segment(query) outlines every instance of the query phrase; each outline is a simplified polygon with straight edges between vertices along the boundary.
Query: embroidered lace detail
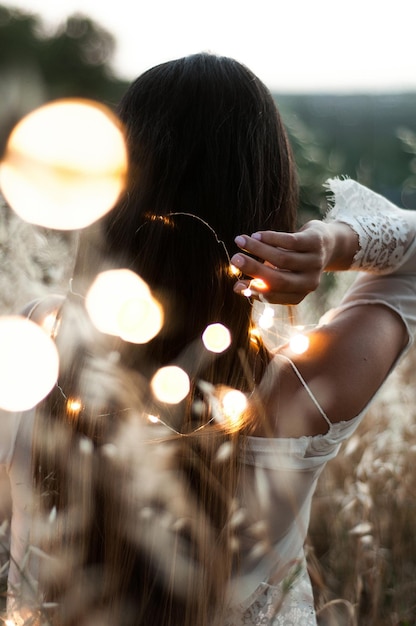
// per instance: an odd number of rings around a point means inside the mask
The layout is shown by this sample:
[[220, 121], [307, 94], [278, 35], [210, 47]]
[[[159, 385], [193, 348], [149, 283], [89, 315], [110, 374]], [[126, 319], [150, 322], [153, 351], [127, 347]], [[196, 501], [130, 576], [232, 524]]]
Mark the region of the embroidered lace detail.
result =
[[325, 185], [334, 193], [333, 206], [326, 216], [325, 221], [339, 220], [350, 225], [359, 237], [359, 249], [354, 258], [351, 269], [360, 269], [380, 274], [387, 274], [399, 267], [405, 254], [410, 235], [410, 226], [404, 215], [405, 211], [400, 209], [383, 197], [355, 181], [350, 179], [329, 179]]
[[262, 582], [254, 594], [255, 598], [253, 602], [246, 610], [240, 611], [237, 607], [230, 611], [223, 626], [317, 626], [310, 580], [303, 563], [300, 570], [295, 568], [289, 576], [276, 586]]

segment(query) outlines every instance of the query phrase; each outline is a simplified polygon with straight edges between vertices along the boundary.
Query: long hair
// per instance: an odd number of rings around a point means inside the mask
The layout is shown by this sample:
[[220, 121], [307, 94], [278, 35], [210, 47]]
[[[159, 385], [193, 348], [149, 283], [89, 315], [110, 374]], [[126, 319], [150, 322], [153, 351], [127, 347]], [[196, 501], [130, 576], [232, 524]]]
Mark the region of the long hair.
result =
[[[148, 284], [165, 310], [165, 323], [159, 335], [143, 346], [101, 336], [90, 324], [81, 299], [69, 298], [63, 309], [57, 340], [62, 359], [59, 385], [39, 408], [33, 457], [35, 482], [42, 495], [42, 511], [57, 510], [59, 523], [52, 535], [60, 550], [70, 545], [75, 552], [43, 582], [47, 597], [62, 606], [56, 623], [81, 624], [87, 609], [73, 612], [74, 597], [81, 598], [103, 624], [115, 617], [121, 625], [167, 624], [184, 626], [213, 624], [224, 606], [229, 578], [238, 565], [238, 552], [232, 523], [239, 472], [239, 439], [250, 427], [250, 414], [237, 429], [215, 423], [216, 389], [231, 388], [250, 394], [264, 374], [270, 357], [261, 342], [251, 340], [251, 304], [234, 293], [229, 264], [236, 234], [261, 229], [293, 230], [297, 200], [296, 177], [288, 140], [271, 95], [257, 77], [234, 60], [203, 54], [163, 64], [146, 72], [130, 86], [118, 109], [125, 128], [130, 164], [128, 189], [116, 207], [99, 224], [105, 266], [136, 271]], [[158, 404], [158, 431], [144, 419], [154, 408], [148, 381], [161, 365], [177, 363], [190, 375], [190, 395], [175, 407]], [[230, 330], [232, 343], [222, 355], [214, 356], [202, 345], [201, 336], [207, 325], [220, 322]], [[79, 399], [76, 411], [68, 400]]]
[[232, 255], [235, 248], [234, 239], [237, 234], [251, 234], [256, 228], [293, 231], [297, 205], [297, 179], [291, 150], [281, 118], [269, 90], [251, 71], [233, 59], [207, 54], [198, 54], [159, 65], [139, 76], [131, 85], [120, 102], [118, 113], [125, 129], [130, 161], [129, 192], [108, 219], [111, 225], [108, 235], [109, 246], [127, 249], [134, 244], [134, 235], [138, 224], [148, 214], [186, 212], [195, 214], [209, 223]]
[[73, 318], [57, 339], [62, 354], [76, 337], [76, 358], [63, 356], [59, 386], [38, 409], [34, 449], [35, 481], [40, 492], [40, 511], [31, 540], [50, 556], [40, 562], [40, 588], [48, 604], [57, 603], [56, 609], [47, 609], [48, 623], [58, 626], [119, 623], [125, 626], [144, 626], [148, 624], [199, 625], [217, 624], [224, 610], [227, 587], [235, 562], [232, 545], [233, 528], [229, 523], [235, 510], [234, 492], [238, 478], [237, 469], [238, 442], [237, 433], [229, 433], [220, 426], [207, 424], [208, 410], [192, 414], [182, 433], [171, 428], [175, 422], [168, 407], [159, 406], [158, 424], [148, 422], [147, 382], [130, 368], [114, 364], [97, 347], [91, 352], [91, 339], [95, 345], [99, 338], [93, 330], [83, 337], [89, 323], [84, 317], [84, 311], [75, 304], [72, 311], [65, 305], [63, 315]]
[[[130, 259], [129, 269], [133, 270], [145, 280], [165, 310], [165, 324], [155, 338], [142, 346], [129, 351], [129, 366], [146, 373], [148, 378], [154, 373], [155, 368], [174, 362], [183, 366], [193, 380], [201, 378], [214, 384], [221, 383], [246, 391], [252, 391], [254, 378], [247, 379], [247, 374], [241, 366], [235, 366], [239, 361], [239, 354], [244, 354], [247, 360], [252, 351], [250, 333], [251, 322], [250, 307], [242, 306], [241, 298], [232, 291], [235, 281], [226, 247], [209, 225], [194, 215], [183, 213], [172, 213], [161, 216], [154, 216], [138, 228], [135, 234], [137, 249], [136, 257]], [[231, 332], [231, 345], [222, 355], [215, 358], [204, 349], [201, 338], [206, 327], [214, 323], [221, 323]]]

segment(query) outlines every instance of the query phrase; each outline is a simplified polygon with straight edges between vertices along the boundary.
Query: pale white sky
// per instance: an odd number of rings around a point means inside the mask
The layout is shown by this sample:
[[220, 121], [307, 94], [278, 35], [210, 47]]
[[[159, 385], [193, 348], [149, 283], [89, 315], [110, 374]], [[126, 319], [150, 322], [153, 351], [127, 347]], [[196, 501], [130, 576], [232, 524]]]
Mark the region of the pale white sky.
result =
[[116, 36], [117, 48], [113, 66], [122, 77], [132, 79], [146, 69], [160, 62], [203, 50], [231, 56], [246, 64], [273, 90], [288, 91], [336, 91], [353, 92], [416, 90], [416, 0], [289, 0], [2, 0], [0, 4], [24, 9], [40, 15], [50, 24], [57, 24], [73, 12], [82, 11]]

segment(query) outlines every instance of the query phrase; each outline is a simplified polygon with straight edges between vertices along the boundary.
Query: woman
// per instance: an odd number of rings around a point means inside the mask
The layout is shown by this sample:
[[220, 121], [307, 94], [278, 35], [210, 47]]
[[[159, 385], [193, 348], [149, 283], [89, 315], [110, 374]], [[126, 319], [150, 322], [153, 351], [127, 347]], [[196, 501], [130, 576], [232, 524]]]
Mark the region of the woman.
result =
[[[10, 588], [27, 611], [39, 579], [45, 619], [60, 624], [105, 623], [188, 625], [282, 623], [316, 624], [312, 592], [303, 552], [312, 495], [321, 470], [361, 421], [363, 412], [410, 341], [415, 305], [414, 219], [353, 181], [332, 181], [338, 218], [332, 223], [312, 223], [292, 234], [297, 200], [295, 168], [284, 129], [270, 93], [252, 73], [233, 60], [209, 55], [197, 55], [152, 68], [132, 84], [119, 106], [119, 115], [125, 127], [130, 159], [130, 178], [127, 192], [110, 214], [82, 235], [70, 294], [57, 314], [55, 334], [62, 361], [58, 385], [36, 412], [5, 420], [0, 460], [8, 463], [15, 503]], [[231, 261], [247, 275], [265, 279], [264, 296], [283, 305], [297, 303], [316, 286], [325, 269], [389, 270], [389, 276], [361, 278], [328, 321], [310, 334], [310, 350], [296, 357], [287, 346], [272, 356], [253, 328], [250, 299], [239, 297], [242, 286], [229, 271]], [[146, 344], [131, 343], [95, 331], [85, 310], [85, 296], [99, 271], [127, 267], [143, 277], [164, 309], [165, 321], [161, 332]], [[189, 393], [176, 405], [156, 398], [150, 381], [162, 366], [175, 364], [189, 375]], [[218, 323], [229, 328], [232, 341], [228, 349], [218, 355], [206, 349], [200, 339], [207, 326]], [[33, 447], [32, 470], [40, 497], [39, 512], [30, 523], [25, 487], [30, 485], [27, 449]], [[226, 391], [241, 391], [248, 403], [244, 409], [226, 408]], [[266, 263], [234, 251], [236, 234], [255, 231], [236, 239], [236, 244]], [[381, 245], [384, 255], [359, 256]], [[29, 567], [27, 555], [37, 555], [36, 573]], [[377, 228], [366, 228], [368, 210]], [[385, 246], [385, 231], [392, 228], [394, 235]], [[31, 546], [42, 546], [55, 560]]]

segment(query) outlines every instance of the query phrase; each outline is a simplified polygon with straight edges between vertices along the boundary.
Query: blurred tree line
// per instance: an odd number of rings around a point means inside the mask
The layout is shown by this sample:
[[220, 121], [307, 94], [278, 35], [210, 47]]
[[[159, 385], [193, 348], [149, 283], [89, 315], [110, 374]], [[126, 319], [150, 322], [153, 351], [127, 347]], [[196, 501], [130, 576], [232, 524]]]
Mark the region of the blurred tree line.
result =
[[47, 101], [63, 97], [80, 97], [97, 99], [113, 108], [128, 85], [112, 73], [110, 66], [115, 47], [114, 37], [100, 26], [87, 17], [75, 14], [69, 18], [53, 32], [47, 32], [39, 16], [0, 6], [0, 140], [4, 146], [5, 138], [15, 122], [29, 111]]
[[[322, 184], [329, 176], [346, 175], [356, 178], [400, 205], [416, 209], [416, 92], [407, 94], [351, 95], [317, 94], [304, 95], [274, 94], [292, 141], [299, 172], [301, 191], [301, 221], [321, 215], [326, 205]], [[113, 107], [127, 87], [127, 83], [116, 76], [110, 67], [116, 43], [113, 36], [93, 20], [81, 14], [74, 14], [52, 32], [46, 31], [40, 16], [0, 6], [0, 151], [12, 126], [26, 113], [42, 103], [60, 97], [84, 97], [96, 99]]]
[[276, 96], [282, 110], [287, 111], [295, 140], [295, 151], [300, 168], [300, 174], [304, 189], [304, 205], [315, 205], [314, 179], [320, 176], [321, 170], [333, 175], [349, 175], [389, 198], [392, 202], [410, 209], [416, 209], [416, 91], [412, 93], [363, 94], [345, 95], [326, 94], [282, 95]]

